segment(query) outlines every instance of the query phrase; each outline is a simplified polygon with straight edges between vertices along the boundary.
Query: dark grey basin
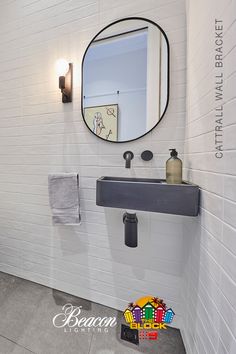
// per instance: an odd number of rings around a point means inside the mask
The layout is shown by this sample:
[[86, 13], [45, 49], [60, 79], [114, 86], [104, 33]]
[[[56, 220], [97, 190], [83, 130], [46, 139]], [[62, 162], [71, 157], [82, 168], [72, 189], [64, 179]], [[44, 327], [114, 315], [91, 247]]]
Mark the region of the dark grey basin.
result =
[[157, 212], [162, 213], [191, 216], [197, 216], [199, 208], [199, 187], [195, 185], [185, 182], [181, 184], [167, 184], [165, 180], [159, 179], [134, 178], [114, 177], [102, 177], [97, 180], [96, 193], [96, 204], [100, 206], [135, 210]]

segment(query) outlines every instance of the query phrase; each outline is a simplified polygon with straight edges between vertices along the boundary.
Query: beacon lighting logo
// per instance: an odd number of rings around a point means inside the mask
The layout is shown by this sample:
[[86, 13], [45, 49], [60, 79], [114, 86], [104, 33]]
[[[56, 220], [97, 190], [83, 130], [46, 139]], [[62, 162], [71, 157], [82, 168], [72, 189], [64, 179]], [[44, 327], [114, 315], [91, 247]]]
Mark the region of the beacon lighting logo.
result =
[[170, 308], [167, 309], [166, 305], [163, 300], [157, 297], [146, 296], [141, 298], [134, 303], [130, 303], [126, 309], [123, 314], [126, 322], [130, 325], [130, 329], [134, 329], [139, 330], [139, 339], [144, 339], [155, 340], [158, 338], [158, 334], [157, 330], [167, 329], [166, 325], [170, 324], [173, 320], [175, 314], [173, 310]]
[[63, 306], [61, 312], [57, 314], [53, 317], [53, 323], [54, 327], [59, 328], [63, 328], [64, 332], [73, 332], [77, 333], [81, 332], [86, 333], [90, 332], [107, 333], [109, 329], [114, 327], [117, 325], [117, 321], [116, 317], [92, 317], [94, 316], [87, 317], [83, 317], [82, 310], [82, 306], [74, 306], [69, 303]]

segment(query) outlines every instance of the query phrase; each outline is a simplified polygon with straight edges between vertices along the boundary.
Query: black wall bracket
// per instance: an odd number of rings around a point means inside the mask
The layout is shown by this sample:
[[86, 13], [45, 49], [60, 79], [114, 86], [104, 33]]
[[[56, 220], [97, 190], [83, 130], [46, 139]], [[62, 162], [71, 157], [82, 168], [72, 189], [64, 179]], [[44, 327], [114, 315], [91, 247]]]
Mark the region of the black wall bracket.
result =
[[125, 212], [123, 216], [123, 222], [125, 226], [124, 228], [125, 240], [125, 245], [129, 247], [137, 247], [138, 243], [138, 226], [137, 228], [138, 221], [138, 217], [137, 219], [136, 213], [131, 213]]

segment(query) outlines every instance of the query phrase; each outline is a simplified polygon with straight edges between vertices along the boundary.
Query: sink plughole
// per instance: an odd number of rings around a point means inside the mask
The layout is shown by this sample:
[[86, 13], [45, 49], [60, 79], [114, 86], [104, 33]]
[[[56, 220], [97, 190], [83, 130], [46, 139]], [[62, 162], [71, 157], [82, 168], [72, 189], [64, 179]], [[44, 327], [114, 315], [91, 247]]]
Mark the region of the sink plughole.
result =
[[189, 216], [197, 216], [199, 208], [199, 188], [198, 186], [184, 181], [182, 184], [167, 184], [165, 180], [161, 179], [136, 178], [114, 177], [106, 177], [98, 178], [96, 188], [96, 204], [100, 206], [136, 210]]

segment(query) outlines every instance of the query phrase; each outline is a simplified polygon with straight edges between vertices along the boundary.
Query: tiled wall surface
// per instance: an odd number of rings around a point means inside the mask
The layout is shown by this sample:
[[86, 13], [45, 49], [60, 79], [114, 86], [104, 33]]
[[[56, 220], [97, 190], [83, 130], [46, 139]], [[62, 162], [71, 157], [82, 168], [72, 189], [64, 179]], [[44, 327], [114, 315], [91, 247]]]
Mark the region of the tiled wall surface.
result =
[[[236, 47], [235, 43], [236, 33], [236, 0], [220, 1], [216, 0], [200, 1], [189, 0], [187, 8], [187, 27], [188, 37], [187, 46], [188, 50], [187, 61], [188, 74], [187, 79], [187, 115], [185, 151], [186, 155], [185, 164], [186, 169], [185, 174], [191, 181], [201, 186], [201, 206], [200, 217], [193, 222], [186, 224], [184, 239], [185, 250], [184, 255], [184, 271], [183, 304], [184, 329], [182, 332], [188, 353], [209, 354], [230, 354], [236, 353], [236, 220], [236, 121], [235, 117], [236, 107]], [[223, 142], [224, 154], [222, 159], [215, 158], [215, 99], [215, 77], [221, 70], [224, 76], [223, 121]], [[223, 20], [224, 30], [223, 60], [224, 70], [215, 69], [214, 65], [215, 47], [215, 19]]]
[[[124, 244], [122, 217], [123, 211], [99, 208], [95, 203], [95, 180], [102, 175], [164, 177], [169, 148], [176, 147], [181, 156], [183, 152], [185, 121], [186, 47], [185, 0], [76, 0], [2, 0], [0, 18], [0, 75], [1, 79], [0, 98], [0, 270], [60, 289], [73, 294], [123, 310], [127, 303], [147, 294], [163, 297], [176, 313], [176, 326], [180, 326], [180, 292], [183, 267], [183, 228], [188, 218], [139, 212], [139, 248], [130, 250]], [[167, 114], [157, 129], [140, 140], [126, 144], [113, 144], [100, 141], [89, 132], [83, 123], [80, 111], [80, 67], [83, 53], [90, 40], [102, 27], [115, 20], [129, 16], [142, 16], [157, 22], [166, 32], [171, 46], [171, 79], [170, 102]], [[80, 173], [82, 220], [81, 227], [52, 227], [48, 200], [47, 179], [48, 173], [75, 172]], [[63, 105], [54, 68], [55, 62], [60, 56], [74, 62], [74, 99], [72, 104]], [[124, 169], [123, 151], [131, 149], [135, 154], [130, 172]], [[222, 209], [204, 211], [205, 224], [215, 218], [220, 223], [218, 212], [222, 214]], [[145, 164], [139, 157], [144, 148], [154, 151], [154, 160]], [[221, 197], [220, 191], [205, 191], [205, 203]], [[232, 226], [224, 224], [228, 242], [232, 241]], [[235, 204], [227, 199], [224, 207], [232, 211]], [[226, 194], [232, 181], [227, 177]], [[232, 100], [228, 105], [228, 110], [235, 105]], [[216, 179], [211, 188], [221, 179], [221, 174]], [[227, 262], [229, 276], [232, 263]], [[231, 258], [233, 254], [225, 247]], [[201, 176], [200, 170], [194, 179]], [[228, 285], [232, 281], [227, 277]]]

